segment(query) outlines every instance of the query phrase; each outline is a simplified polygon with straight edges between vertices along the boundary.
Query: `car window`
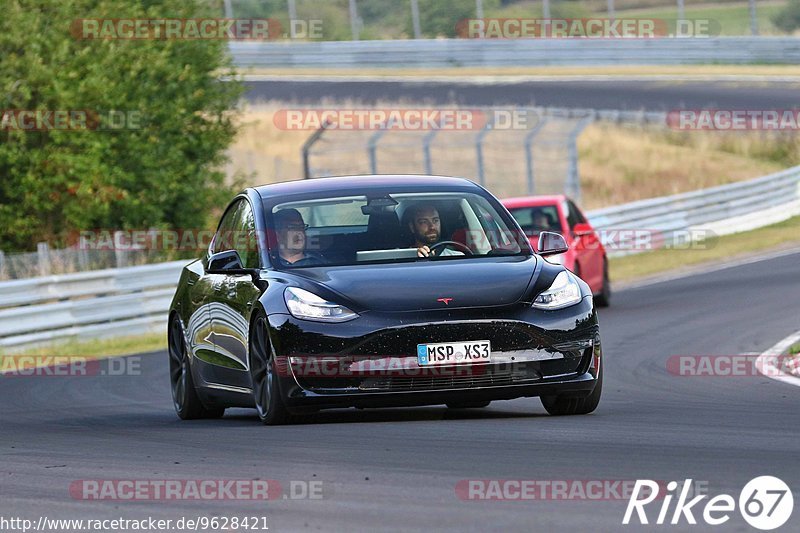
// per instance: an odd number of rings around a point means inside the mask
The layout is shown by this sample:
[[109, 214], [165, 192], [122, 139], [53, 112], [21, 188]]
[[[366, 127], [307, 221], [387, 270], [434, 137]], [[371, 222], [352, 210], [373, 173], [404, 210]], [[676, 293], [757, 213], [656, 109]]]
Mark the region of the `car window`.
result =
[[575, 225], [580, 222], [579, 215], [576, 209], [574, 209], [574, 204], [570, 201], [564, 201], [563, 204], [565, 211], [568, 225], [570, 230], [574, 229]]
[[[580, 209], [570, 200], [568, 202], [569, 209], [576, 223], [586, 223], [586, 219]], [[571, 229], [575, 224], [570, 224]]]
[[[490, 255], [530, 254], [528, 241], [488, 199], [476, 193], [440, 192], [418, 193], [398, 192], [369, 196], [311, 198], [277, 204], [268, 208], [270, 215], [267, 225], [276, 229], [277, 238], [269, 242], [270, 252], [278, 267], [299, 267], [335, 264], [339, 265], [418, 260], [417, 248], [441, 243], [433, 259], [461, 260]], [[419, 220], [437, 225], [422, 232]], [[291, 220], [291, 228], [281, 230], [282, 220]], [[288, 231], [304, 231], [304, 236], [290, 235]]]
[[543, 205], [538, 206], [515, 208], [509, 210], [525, 233], [530, 236], [537, 235], [542, 231], [562, 232], [562, 228], [558, 212], [557, 205]]
[[218, 253], [234, 249], [233, 247], [232, 236], [237, 224], [238, 212], [245, 200], [238, 200], [227, 209], [220, 222], [211, 247], [212, 253]]
[[236, 237], [233, 242], [234, 248], [239, 254], [244, 268], [258, 268], [260, 264], [258, 245], [258, 240], [256, 237], [255, 220], [252, 208], [248, 202], [243, 199], [237, 209], [235, 217], [235, 223]]

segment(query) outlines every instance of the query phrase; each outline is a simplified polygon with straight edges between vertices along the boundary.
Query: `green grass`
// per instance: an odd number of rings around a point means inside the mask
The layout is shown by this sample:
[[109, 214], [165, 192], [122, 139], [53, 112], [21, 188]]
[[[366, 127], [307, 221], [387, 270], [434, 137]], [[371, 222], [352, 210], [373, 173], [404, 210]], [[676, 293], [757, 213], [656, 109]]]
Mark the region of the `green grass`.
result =
[[782, 247], [796, 245], [800, 246], [800, 215], [777, 224], [746, 232], [709, 239], [703, 249], [662, 249], [641, 254], [609, 259], [611, 281], [625, 282], [690, 266], [717, 262], [750, 253], [763, 252]]
[[[748, 4], [744, 2], [730, 5], [696, 6], [686, 6], [684, 13], [685, 19], [709, 19], [719, 23], [720, 35], [726, 36], [743, 35], [750, 35], [750, 21]], [[763, 4], [757, 4], [757, 16], [759, 32], [762, 35], [784, 35], [781, 31], [777, 30], [770, 19], [785, 6], [785, 2]], [[669, 20], [677, 19], [677, 7], [666, 8], [620, 10], [616, 12], [617, 18], [649, 18]]]
[[61, 343], [54, 343], [37, 348], [16, 351], [8, 348], [0, 350], [0, 356], [27, 355], [56, 356], [74, 356], [85, 357], [89, 359], [96, 359], [166, 350], [166, 334], [150, 334], [148, 335], [123, 337], [107, 339], [101, 339], [79, 342], [72, 341]]

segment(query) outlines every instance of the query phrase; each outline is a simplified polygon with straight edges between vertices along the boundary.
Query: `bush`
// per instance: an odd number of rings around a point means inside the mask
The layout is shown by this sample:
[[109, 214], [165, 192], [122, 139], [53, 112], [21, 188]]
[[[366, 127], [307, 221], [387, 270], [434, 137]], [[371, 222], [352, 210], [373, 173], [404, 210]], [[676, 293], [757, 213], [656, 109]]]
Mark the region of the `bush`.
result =
[[70, 24], [77, 18], [176, 18], [219, 17], [222, 7], [206, 0], [152, 0], [136, 3], [125, 0], [71, 0], [47, 1], [6, 0], [0, 22], [0, 110], [88, 110], [102, 114], [116, 109], [132, 119], [127, 129], [108, 131], [25, 131], [0, 127], [0, 250], [13, 251], [35, 249], [36, 242], [47, 241], [53, 246], [67, 245], [76, 231], [103, 228], [206, 228], [210, 207], [220, 205], [228, 194], [220, 167], [225, 160], [225, 150], [236, 133], [229, 113], [242, 91], [238, 83], [219, 83], [216, 75], [229, 67], [226, 42], [217, 40], [79, 40], [70, 34]]
[[786, 33], [793, 33], [796, 29], [800, 27], [800, 0], [789, 0], [788, 4], [785, 6], [772, 17], [772, 21], [776, 28]]

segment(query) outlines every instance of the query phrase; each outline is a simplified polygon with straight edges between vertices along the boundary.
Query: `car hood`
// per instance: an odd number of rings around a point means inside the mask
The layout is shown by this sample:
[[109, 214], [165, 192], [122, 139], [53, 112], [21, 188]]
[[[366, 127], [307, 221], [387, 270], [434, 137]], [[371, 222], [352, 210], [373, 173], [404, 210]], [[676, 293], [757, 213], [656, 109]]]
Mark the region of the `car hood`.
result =
[[296, 269], [292, 274], [325, 287], [344, 297], [350, 302], [336, 302], [350, 306], [355, 311], [401, 312], [453, 308], [490, 307], [508, 305], [519, 301], [525, 294], [536, 267], [536, 256], [515, 256], [386, 264]]

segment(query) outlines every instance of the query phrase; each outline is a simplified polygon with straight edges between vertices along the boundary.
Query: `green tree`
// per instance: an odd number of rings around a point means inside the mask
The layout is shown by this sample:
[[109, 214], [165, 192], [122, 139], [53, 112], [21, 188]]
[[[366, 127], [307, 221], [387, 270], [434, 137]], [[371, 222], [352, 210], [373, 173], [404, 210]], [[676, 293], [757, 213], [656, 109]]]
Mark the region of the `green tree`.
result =
[[772, 17], [773, 24], [780, 30], [786, 33], [792, 33], [798, 28], [800, 28], [800, 0], [789, 0], [786, 6], [785, 6]]
[[104, 116], [113, 109], [128, 117], [124, 129], [22, 131], [8, 125], [0, 128], [0, 249], [7, 251], [31, 250], [41, 240], [56, 246], [65, 246], [76, 231], [103, 228], [206, 228], [210, 208], [221, 204], [228, 191], [220, 168], [235, 132], [231, 112], [242, 90], [238, 83], [218, 81], [218, 76], [230, 68], [225, 40], [165, 40], [79, 39], [69, 31], [77, 19], [142, 19], [220, 17], [221, 6], [207, 0], [149, 0], [136, 3], [124, 0], [5, 0], [0, 25], [0, 109], [7, 120], [20, 110], [84, 110]]

